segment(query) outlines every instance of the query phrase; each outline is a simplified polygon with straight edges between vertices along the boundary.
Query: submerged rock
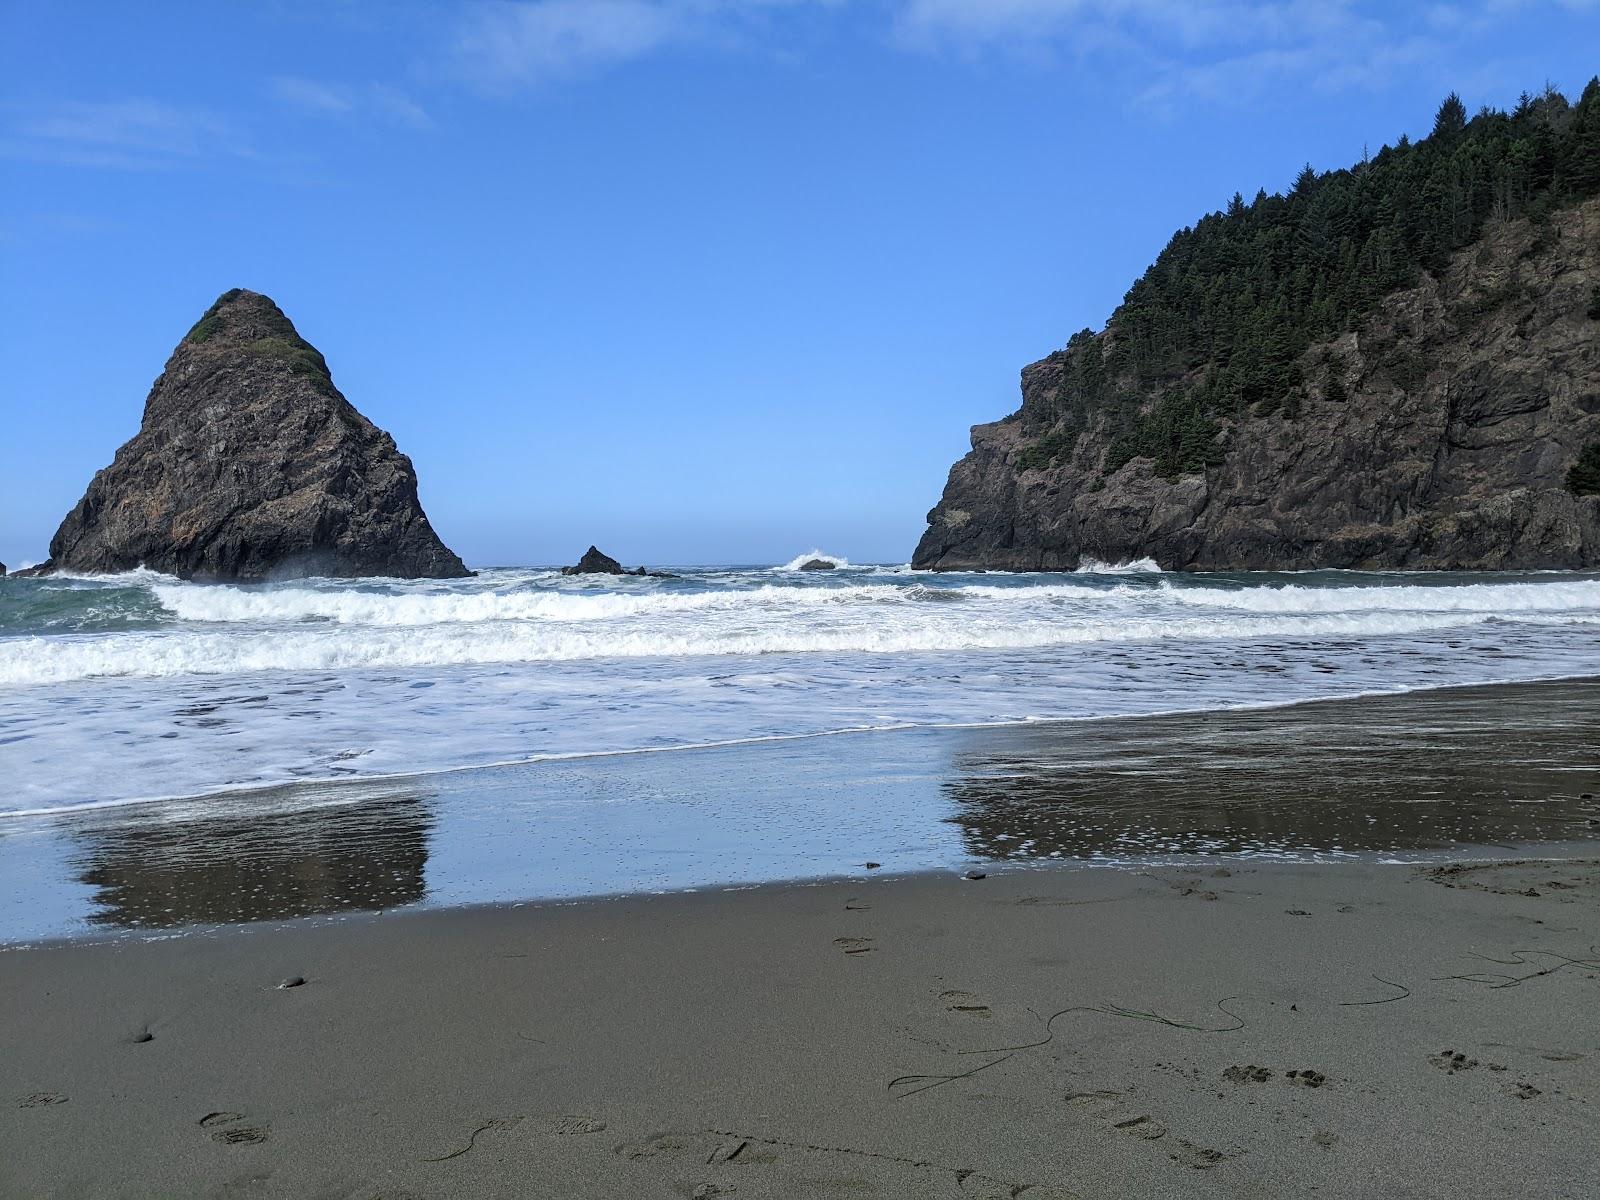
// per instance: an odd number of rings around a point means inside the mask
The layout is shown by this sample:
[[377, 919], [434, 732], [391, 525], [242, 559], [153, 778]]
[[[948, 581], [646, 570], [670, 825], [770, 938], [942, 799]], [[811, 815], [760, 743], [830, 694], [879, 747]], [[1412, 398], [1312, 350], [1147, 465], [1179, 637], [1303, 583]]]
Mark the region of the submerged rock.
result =
[[801, 564], [797, 569], [803, 571], [818, 571], [833, 570], [837, 568], [837, 564], [829, 560], [818, 558], [812, 558]]
[[50, 559], [35, 571], [121, 572], [143, 567], [189, 579], [242, 581], [314, 575], [453, 578], [471, 574], [434, 532], [419, 502], [414, 468], [389, 435], [362, 416], [334, 386], [326, 363], [269, 297], [235, 288], [223, 294], [177, 346], [147, 398], [140, 430], [96, 476], [50, 542]]
[[623, 575], [630, 573], [615, 559], [602, 552], [592, 544], [578, 563], [561, 569], [562, 575], [597, 574]]

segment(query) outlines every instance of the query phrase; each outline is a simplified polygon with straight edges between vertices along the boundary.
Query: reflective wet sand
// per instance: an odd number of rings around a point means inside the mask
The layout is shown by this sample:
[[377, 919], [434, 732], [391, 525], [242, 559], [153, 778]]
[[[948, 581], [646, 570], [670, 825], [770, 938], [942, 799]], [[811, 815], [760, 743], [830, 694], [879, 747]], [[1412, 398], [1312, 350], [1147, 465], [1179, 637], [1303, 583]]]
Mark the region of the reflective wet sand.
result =
[[295, 787], [0, 821], [0, 940], [13, 942], [111, 929], [165, 929], [412, 907], [504, 902], [1003, 864], [1151, 863], [1195, 854], [1314, 859], [1453, 857], [1600, 839], [1600, 681], [1576, 681], [1442, 691], [1250, 711], [972, 729], [923, 729], [572, 760], [361, 783]]

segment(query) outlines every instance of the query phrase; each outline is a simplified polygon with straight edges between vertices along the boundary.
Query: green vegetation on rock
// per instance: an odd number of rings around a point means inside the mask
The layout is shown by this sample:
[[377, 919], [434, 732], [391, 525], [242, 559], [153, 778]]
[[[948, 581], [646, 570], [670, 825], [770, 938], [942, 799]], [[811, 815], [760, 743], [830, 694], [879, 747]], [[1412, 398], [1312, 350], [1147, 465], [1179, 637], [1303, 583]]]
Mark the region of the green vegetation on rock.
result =
[[1569, 491], [1580, 496], [1600, 496], [1600, 440], [1587, 444], [1567, 476], [1567, 486]]
[[[1528, 218], [1534, 229], [1530, 257], [1555, 244], [1550, 213], [1600, 192], [1600, 77], [1590, 81], [1575, 106], [1554, 89], [1523, 97], [1511, 113], [1485, 108], [1470, 120], [1454, 93], [1440, 105], [1432, 134], [1415, 144], [1404, 138], [1351, 168], [1320, 174], [1307, 165], [1286, 195], [1259, 192], [1249, 204], [1237, 193], [1227, 208], [1176, 234], [1111, 317], [1103, 336], [1082, 330], [1059, 357], [1061, 385], [1028, 398], [1020, 415], [1031, 440], [1016, 460], [1021, 469], [1045, 467], [1070, 455], [1082, 431], [1098, 420], [1108, 424], [1113, 439], [1102, 469], [1112, 471], [1134, 458], [1147, 458], [1164, 478], [1201, 470], [1220, 459], [1233, 420], [1276, 412], [1293, 420], [1303, 398], [1315, 391], [1333, 400], [1346, 395], [1337, 367], [1303, 373], [1300, 358], [1308, 348], [1356, 328], [1386, 296], [1443, 267], [1452, 254], [1477, 242], [1490, 222]], [[1426, 378], [1426, 363], [1413, 348], [1397, 344], [1381, 365], [1396, 387], [1409, 392]], [[1511, 292], [1470, 299], [1457, 316], [1471, 321], [1511, 297]], [[1588, 313], [1600, 319], [1600, 291]]]
[[242, 293], [242, 289], [233, 288], [222, 294], [190, 329], [184, 340], [191, 343], [200, 344], [207, 341], [218, 332], [222, 324], [220, 312], [223, 306], [231, 302]]

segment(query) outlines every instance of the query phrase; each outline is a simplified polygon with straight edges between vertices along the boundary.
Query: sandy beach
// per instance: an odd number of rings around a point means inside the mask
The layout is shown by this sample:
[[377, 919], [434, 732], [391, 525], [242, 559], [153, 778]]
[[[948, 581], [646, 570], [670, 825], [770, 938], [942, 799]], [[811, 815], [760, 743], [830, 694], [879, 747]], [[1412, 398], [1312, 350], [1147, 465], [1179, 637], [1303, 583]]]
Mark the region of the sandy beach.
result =
[[1013, 870], [972, 881], [951, 874], [252, 926], [161, 940], [64, 941], [1, 953], [0, 1192], [8, 1196], [701, 1197], [1500, 1196], [1578, 1197], [1600, 1190], [1600, 1024], [1600, 861], [1553, 858], [1445, 867], [1367, 863], [1254, 865], [1196, 858], [1188, 868]]

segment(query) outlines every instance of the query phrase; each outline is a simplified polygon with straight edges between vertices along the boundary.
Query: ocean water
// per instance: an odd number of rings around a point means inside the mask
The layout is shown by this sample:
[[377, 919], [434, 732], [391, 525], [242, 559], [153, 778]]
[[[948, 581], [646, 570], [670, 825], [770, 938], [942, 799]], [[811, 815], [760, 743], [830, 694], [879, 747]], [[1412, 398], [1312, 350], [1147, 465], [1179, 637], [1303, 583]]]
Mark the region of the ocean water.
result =
[[803, 573], [788, 566], [679, 569], [674, 579], [566, 577], [546, 568], [491, 569], [464, 581], [314, 580], [250, 586], [195, 585], [144, 571], [109, 578], [0, 579], [0, 825], [83, 810], [316, 781], [421, 775], [479, 766], [911, 727], [1002, 725], [1171, 712], [1206, 712], [1462, 685], [1600, 675], [1600, 576], [1343, 573], [1163, 575], [1147, 562], [1054, 575], [928, 574], [897, 566], [840, 565], [835, 571]]

